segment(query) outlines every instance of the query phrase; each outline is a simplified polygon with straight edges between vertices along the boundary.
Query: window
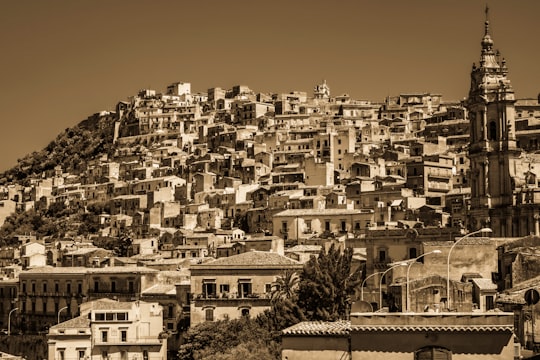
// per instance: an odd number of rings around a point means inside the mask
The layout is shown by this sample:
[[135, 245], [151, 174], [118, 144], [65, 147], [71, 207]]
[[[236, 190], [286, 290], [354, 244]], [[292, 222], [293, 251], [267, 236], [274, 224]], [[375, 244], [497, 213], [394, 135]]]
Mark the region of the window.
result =
[[426, 347], [416, 351], [414, 359], [417, 360], [451, 360], [452, 352], [444, 348], [436, 347]]
[[107, 342], [108, 338], [108, 331], [106, 330], [102, 330], [101, 333], [101, 341], [103, 342]]
[[244, 317], [246, 317], [250, 315], [250, 310], [245, 308], [241, 310], [241, 315]]
[[47, 293], [47, 282], [44, 282], [43, 285], [43, 293]]
[[491, 121], [489, 124], [489, 140], [496, 140], [497, 136], [497, 128], [496, 123], [495, 121]]
[[272, 284], [270, 283], [266, 283], [265, 286], [265, 292], [267, 293], [271, 293], [272, 291]]
[[32, 293], [35, 293], [36, 291], [36, 285], [33, 281], [31, 285], [32, 287]]
[[22, 284], [22, 293], [26, 293], [26, 284], [24, 281]]
[[133, 293], [134, 291], [134, 283], [133, 281], [129, 281], [128, 284], [128, 292]]
[[127, 330], [122, 330], [120, 331], [121, 337], [121, 342], [127, 342]]
[[330, 231], [330, 221], [326, 220], [325, 223], [325, 231]]
[[486, 299], [486, 309], [484, 310], [488, 311], [494, 309], [494, 300], [493, 296], [486, 296], [485, 301]]
[[379, 262], [383, 262], [386, 261], [386, 250], [384, 249], [379, 249]]
[[85, 352], [87, 351], [83, 350], [78, 350], [78, 359], [80, 360], [84, 359], [85, 355]]
[[78, 282], [77, 287], [78, 285], [78, 294], [82, 294], [82, 282]]
[[116, 281], [112, 281], [111, 284], [111, 292], [114, 292], [112, 293], [116, 292]]
[[409, 259], [413, 259], [417, 257], [417, 249], [415, 248], [409, 248]]
[[220, 284], [220, 293], [229, 293], [230, 289], [230, 288], [229, 284]]
[[65, 349], [59, 349], [58, 352], [58, 356], [59, 360], [65, 360]]
[[99, 281], [94, 281], [94, 292], [99, 292]]
[[248, 296], [252, 294], [252, 287], [251, 280], [249, 279], [240, 279], [238, 283], [238, 296], [239, 298], [243, 298]]
[[143, 350], [143, 360], [148, 360], [149, 358], [148, 350]]
[[58, 293], [59, 291], [59, 283], [57, 282], [56, 281], [54, 285], [55, 291], [55, 293]]
[[203, 280], [203, 296], [206, 297], [215, 297], [216, 295], [216, 285], [215, 280]]
[[211, 308], [207, 308], [205, 311], [205, 320], [208, 321], [213, 321], [214, 319], [214, 310]]

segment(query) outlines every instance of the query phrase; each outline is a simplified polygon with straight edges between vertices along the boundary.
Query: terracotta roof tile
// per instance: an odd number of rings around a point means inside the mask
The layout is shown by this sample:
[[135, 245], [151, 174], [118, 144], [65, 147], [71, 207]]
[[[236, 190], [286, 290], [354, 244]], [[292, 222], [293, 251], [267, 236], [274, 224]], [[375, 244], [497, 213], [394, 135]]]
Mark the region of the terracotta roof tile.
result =
[[291, 327], [285, 329], [281, 332], [284, 335], [349, 335], [351, 325], [349, 321], [324, 322], [320, 321], [305, 321], [297, 324]]
[[192, 268], [196, 268], [200, 267], [209, 268], [217, 266], [228, 266], [232, 267], [237, 266], [292, 266], [297, 265], [302, 266], [299, 262], [274, 252], [256, 251], [251, 251], [244, 253], [222, 258], [203, 264], [197, 265], [193, 265]]
[[352, 332], [424, 332], [428, 331], [461, 332], [509, 332], [513, 331], [513, 325], [351, 325], [349, 321], [337, 321], [335, 322], [302, 322], [286, 329], [282, 331], [282, 335], [298, 335], [321, 336], [329, 335], [340, 336], [347, 335]]
[[88, 328], [90, 325], [90, 320], [89, 320], [87, 315], [83, 315], [76, 317], [60, 323], [51, 327], [51, 329], [57, 329], [76, 328]]

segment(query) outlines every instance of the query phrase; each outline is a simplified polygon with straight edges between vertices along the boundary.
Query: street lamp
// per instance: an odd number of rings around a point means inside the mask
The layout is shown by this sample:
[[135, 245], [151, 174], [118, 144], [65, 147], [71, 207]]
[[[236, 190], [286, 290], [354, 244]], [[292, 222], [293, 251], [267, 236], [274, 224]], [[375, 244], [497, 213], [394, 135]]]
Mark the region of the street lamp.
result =
[[409, 312], [410, 310], [410, 304], [409, 285], [409, 281], [410, 269], [412, 266], [414, 264], [421, 258], [428, 255], [433, 254], [440, 254], [441, 252], [442, 251], [437, 249], [421, 255], [413, 259], [409, 260], [408, 269], [407, 267], [406, 284], [406, 311]]
[[455, 242], [450, 249], [448, 253], [447, 260], [447, 307], [449, 311], [451, 309], [450, 304], [450, 258], [452, 251], [457, 244], [461, 241], [476, 234], [484, 232], [491, 233], [493, 232], [491, 228], [482, 228], [482, 229], [475, 231], [471, 233], [467, 234]]
[[18, 310], [18, 308], [15, 308], [11, 310], [8, 315], [8, 328], [7, 333], [9, 337], [10, 334], [10, 324], [11, 324], [10, 322], [11, 316], [14, 311]]
[[381, 274], [384, 272], [376, 272], [366, 277], [363, 281], [361, 285], [361, 301], [363, 301], [363, 289], [364, 285], [368, 279], [376, 275]]
[[399, 262], [383, 272], [382, 273], [379, 284], [379, 301], [380, 299], [379, 305], [379, 309], [383, 308], [382, 307], [382, 282], [386, 274], [386, 273], [395, 268], [401, 266], [405, 266], [409, 264], [406, 262]]
[[58, 311], [57, 319], [57, 321], [58, 319], [57, 324], [60, 323], [60, 315], [62, 311], [68, 308], [68, 306], [66, 306], [62, 308]]

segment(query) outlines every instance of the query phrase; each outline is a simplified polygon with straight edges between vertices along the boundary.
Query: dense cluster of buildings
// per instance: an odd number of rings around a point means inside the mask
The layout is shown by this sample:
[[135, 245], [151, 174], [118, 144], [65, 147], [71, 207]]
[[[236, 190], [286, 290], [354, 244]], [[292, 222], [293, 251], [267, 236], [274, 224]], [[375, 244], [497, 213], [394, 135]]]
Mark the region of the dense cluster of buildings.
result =
[[[494, 50], [487, 20], [479, 65], [472, 66], [470, 96], [463, 102], [446, 102], [440, 94], [422, 93], [402, 94], [377, 102], [353, 100], [348, 94], [332, 96], [325, 80], [310, 94], [296, 90], [287, 94], [257, 93], [240, 84], [229, 90], [215, 87], [204, 93], [192, 93], [190, 83], [178, 82], [168, 86], [165, 94], [147, 89], [118, 104], [115, 111], [95, 114], [92, 118], [115, 122], [116, 153], [93, 160], [81, 173], [66, 173], [59, 167], [21, 184], [11, 184], [0, 187], [0, 225], [10, 213], [59, 204], [82, 211], [96, 204], [106, 209], [98, 216], [99, 230], [85, 237], [77, 236], [77, 224], [69, 223], [65, 238], [38, 239], [28, 234], [19, 235], [19, 246], [0, 249], [3, 278], [0, 282], [0, 326], [11, 332], [49, 331], [49, 359], [161, 359], [178, 345], [178, 333], [187, 326], [213, 320], [259, 314], [269, 307], [276, 280], [286, 270], [301, 271], [303, 263], [331, 244], [355, 249], [354, 261], [366, 271], [349, 322], [329, 324], [302, 323], [284, 332], [284, 357], [319, 356], [305, 346], [313, 336], [329, 336], [334, 351], [347, 351], [356, 359], [364, 353], [384, 352], [385, 336], [410, 331], [409, 339], [394, 350], [426, 359], [458, 359], [459, 352], [474, 354], [474, 347], [455, 347], [465, 336], [496, 336], [493, 347], [484, 346], [479, 354], [509, 354], [514, 337], [523, 345], [534, 346], [534, 320], [522, 294], [540, 283], [538, 260], [540, 232], [539, 140], [540, 105], [538, 99], [515, 99], [504, 58]], [[127, 257], [93, 245], [97, 239], [117, 239], [125, 235], [132, 238]], [[373, 349], [360, 349], [359, 341], [350, 340], [361, 335], [371, 337]], [[399, 316], [377, 312], [376, 319], [365, 313], [385, 308], [399, 312]], [[465, 321], [449, 311], [469, 314]], [[512, 317], [495, 309], [515, 312]], [[425, 332], [428, 342], [419, 339]]]

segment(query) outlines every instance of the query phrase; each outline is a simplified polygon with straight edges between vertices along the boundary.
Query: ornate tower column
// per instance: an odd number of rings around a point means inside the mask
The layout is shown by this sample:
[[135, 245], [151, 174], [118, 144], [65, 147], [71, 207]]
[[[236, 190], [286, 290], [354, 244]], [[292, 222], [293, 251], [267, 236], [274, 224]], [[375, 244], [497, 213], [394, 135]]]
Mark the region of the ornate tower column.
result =
[[521, 151], [516, 147], [515, 131], [515, 125], [514, 91], [507, 76], [508, 72], [505, 60], [501, 58], [499, 52], [493, 51], [493, 42], [489, 30], [488, 9], [486, 8], [485, 32], [481, 42], [482, 49], [479, 66], [473, 65], [471, 73], [471, 84], [468, 98], [466, 102], [470, 123], [470, 138], [469, 155], [471, 167], [471, 199], [470, 218], [471, 230], [475, 230], [485, 227], [492, 227], [495, 236], [512, 236], [512, 216], [513, 192], [515, 185], [515, 164]]

